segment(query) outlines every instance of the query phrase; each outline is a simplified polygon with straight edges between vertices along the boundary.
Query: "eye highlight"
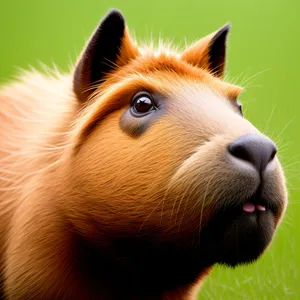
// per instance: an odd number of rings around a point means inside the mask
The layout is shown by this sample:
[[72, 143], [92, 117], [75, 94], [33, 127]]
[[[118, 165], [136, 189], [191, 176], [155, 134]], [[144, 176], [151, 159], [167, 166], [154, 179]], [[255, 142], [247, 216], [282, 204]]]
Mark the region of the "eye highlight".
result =
[[156, 107], [154, 102], [150, 94], [146, 92], [141, 92], [134, 96], [131, 106], [131, 114], [136, 117], [141, 117], [146, 115], [150, 113], [155, 110], [156, 110]]

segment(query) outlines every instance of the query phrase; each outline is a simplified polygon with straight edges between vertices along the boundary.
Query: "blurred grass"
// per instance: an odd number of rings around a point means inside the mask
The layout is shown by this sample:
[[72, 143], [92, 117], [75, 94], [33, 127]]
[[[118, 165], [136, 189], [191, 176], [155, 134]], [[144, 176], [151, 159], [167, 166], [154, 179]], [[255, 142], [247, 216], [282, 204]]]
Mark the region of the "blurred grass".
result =
[[0, 52], [1, 56], [0, 71], [0, 82], [5, 82], [17, 74], [17, 67], [26, 68], [30, 65], [39, 68], [40, 61], [48, 65], [57, 64], [63, 71], [67, 71], [100, 19], [108, 9], [113, 7], [121, 9], [125, 16], [129, 27], [135, 33], [138, 40], [156, 39], [160, 36], [173, 40], [175, 44], [184, 45], [186, 41], [191, 42], [215, 30], [229, 21], [233, 24], [229, 41], [227, 73], [226, 78], [247, 88], [241, 98], [246, 112], [246, 117], [267, 134], [276, 140], [279, 146], [279, 152], [287, 177], [290, 204], [285, 218], [277, 233], [274, 241], [264, 256], [255, 264], [234, 269], [216, 267], [201, 289], [199, 297], [203, 299], [300, 299], [299, 269], [300, 265], [300, 196], [300, 157], [299, 124], [300, 102], [298, 91], [300, 79], [299, 71], [300, 63], [300, 20], [299, 16], [300, 4], [298, 0], [248, 1], [238, 0], [218, 1], [197, 1], [185, 0], [161, 1], [153, 0], [148, 2], [140, 1], [53, 0], [1, 1], [0, 22]]

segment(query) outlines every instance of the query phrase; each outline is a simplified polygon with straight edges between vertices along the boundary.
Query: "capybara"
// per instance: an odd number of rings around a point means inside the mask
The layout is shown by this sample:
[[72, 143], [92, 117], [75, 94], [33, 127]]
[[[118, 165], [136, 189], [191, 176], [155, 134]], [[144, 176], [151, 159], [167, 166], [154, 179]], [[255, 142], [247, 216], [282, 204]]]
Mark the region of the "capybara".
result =
[[19, 79], [1, 88], [0, 159], [0, 254], [1, 298], [9, 299], [195, 299], [199, 286], [214, 264], [234, 266], [256, 260], [269, 245], [286, 208], [287, 194], [283, 172], [277, 157], [275, 144], [243, 117], [241, 104], [237, 101], [242, 88], [223, 81], [226, 51], [226, 40], [230, 27], [226, 25], [178, 53], [169, 46], [155, 48], [137, 47], [130, 37], [122, 13], [112, 9], [104, 18], [91, 37], [71, 73], [64, 76], [55, 71], [42, 74], [36, 71], [25, 72]]

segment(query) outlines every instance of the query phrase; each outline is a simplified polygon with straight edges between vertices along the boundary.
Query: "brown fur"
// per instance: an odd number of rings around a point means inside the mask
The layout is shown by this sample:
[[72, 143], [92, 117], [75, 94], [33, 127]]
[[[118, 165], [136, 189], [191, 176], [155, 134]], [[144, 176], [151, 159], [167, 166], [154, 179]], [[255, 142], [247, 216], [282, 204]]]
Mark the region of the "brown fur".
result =
[[[245, 194], [248, 186], [257, 183], [242, 179], [242, 174], [227, 163], [225, 153], [226, 146], [244, 133], [260, 133], [254, 126], [238, 114], [235, 103], [241, 89], [223, 81], [209, 72], [207, 47], [212, 35], [191, 46], [181, 54], [160, 52], [156, 53], [135, 47], [126, 31], [115, 68], [83, 105], [73, 93], [71, 75], [46, 76], [36, 72], [26, 73], [16, 82], [2, 88], [0, 95], [1, 106], [0, 115], [0, 163], [0, 271], [5, 299], [193, 299], [200, 283], [213, 265], [194, 270], [193, 264], [195, 237], [210, 220], [218, 208], [228, 204], [227, 200], [234, 194], [237, 198]], [[168, 112], [152, 123], [145, 133], [136, 137], [132, 132], [136, 125], [134, 120], [121, 119], [135, 93], [140, 90], [157, 93], [166, 98]], [[286, 194], [283, 173], [276, 157], [273, 171], [265, 183], [280, 208], [274, 219], [274, 230], [278, 224], [286, 206]], [[157, 276], [164, 272], [166, 283], [161, 287], [155, 287], [155, 279], [150, 270], [156, 264]], [[152, 252], [160, 254], [147, 264], [148, 247]], [[134, 262], [134, 255], [141, 255], [145, 250], [145, 258]], [[167, 258], [175, 254], [171, 265]]]

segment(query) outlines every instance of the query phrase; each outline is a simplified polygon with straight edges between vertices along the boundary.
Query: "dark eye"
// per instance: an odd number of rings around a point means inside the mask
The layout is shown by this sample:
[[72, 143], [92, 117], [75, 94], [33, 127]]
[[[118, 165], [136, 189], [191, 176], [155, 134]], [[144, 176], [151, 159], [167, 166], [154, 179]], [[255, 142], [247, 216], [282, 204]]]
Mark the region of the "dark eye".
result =
[[153, 101], [150, 95], [146, 93], [142, 93], [135, 96], [132, 103], [132, 109], [134, 114], [140, 116], [146, 114], [151, 111], [155, 109], [155, 106]]
[[239, 110], [241, 115], [243, 116], [242, 105], [241, 103], [237, 101], [237, 106]]

